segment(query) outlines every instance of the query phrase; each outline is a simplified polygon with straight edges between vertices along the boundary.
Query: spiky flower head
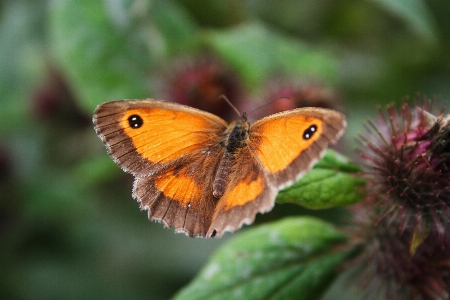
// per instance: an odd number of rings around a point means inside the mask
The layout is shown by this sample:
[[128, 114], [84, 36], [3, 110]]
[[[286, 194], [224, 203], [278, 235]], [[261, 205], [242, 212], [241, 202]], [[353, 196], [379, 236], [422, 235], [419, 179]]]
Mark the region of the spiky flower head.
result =
[[387, 218], [396, 221], [401, 231], [411, 227], [418, 233], [436, 232], [439, 236], [443, 236], [444, 230], [450, 220], [450, 123], [448, 118], [433, 115], [427, 111], [429, 105], [411, 108], [408, 104], [404, 104], [399, 111], [393, 106], [388, 107], [386, 115], [379, 111], [380, 116], [377, 122], [368, 121], [367, 134], [361, 136], [362, 146], [360, 150], [360, 156], [364, 159], [368, 177], [370, 195], [376, 205], [380, 205], [385, 209], [378, 219]]
[[362, 252], [358, 259], [363, 269], [364, 276], [360, 276], [367, 285], [376, 277], [387, 290], [390, 299], [448, 299], [450, 292], [450, 234], [449, 230], [450, 182], [450, 123], [448, 117], [431, 115], [431, 104], [411, 107], [406, 103], [398, 111], [394, 106], [390, 106], [385, 113], [380, 111], [378, 121], [368, 121], [367, 133], [359, 139], [362, 143], [359, 152], [364, 161], [368, 182], [366, 188], [367, 198], [354, 212], [361, 226], [355, 231], [362, 248]]

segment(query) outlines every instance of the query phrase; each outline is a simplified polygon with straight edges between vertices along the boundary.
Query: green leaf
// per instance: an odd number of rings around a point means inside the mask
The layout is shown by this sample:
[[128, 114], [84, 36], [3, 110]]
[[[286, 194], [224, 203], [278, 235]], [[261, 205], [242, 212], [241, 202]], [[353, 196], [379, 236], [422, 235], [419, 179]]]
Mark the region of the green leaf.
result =
[[146, 98], [150, 95], [149, 74], [154, 70], [159, 62], [164, 60], [167, 56], [191, 50], [195, 47], [199, 40], [196, 36], [196, 28], [188, 16], [176, 6], [166, 1], [158, 1], [154, 2], [121, 0], [117, 1], [96, 1], [82, 0], [78, 1], [58, 0], [52, 0], [50, 7], [50, 21], [51, 45], [59, 64], [81, 101], [83, 106], [90, 114], [99, 103], [120, 99]]
[[0, 93], [2, 96], [0, 100], [0, 136], [6, 141], [5, 137], [9, 135], [15, 135], [19, 132], [26, 130], [32, 125], [30, 120], [31, 98], [43, 78], [43, 74], [47, 71], [45, 63], [46, 57], [44, 49], [45, 49], [44, 29], [42, 25], [46, 21], [43, 15], [45, 10], [39, 1], [13, 1], [6, 3], [2, 3], [1, 9], [0, 30]]
[[186, 287], [176, 295], [174, 299], [318, 299], [337, 275], [336, 268], [349, 258], [350, 251], [333, 251], [334, 247], [340, 245], [346, 241], [347, 237], [337, 230], [330, 224], [312, 217], [301, 217], [299, 218], [290, 218], [254, 228], [240, 234], [223, 245], [213, 256], [197, 277]]
[[188, 14], [178, 6], [170, 1], [154, 1], [149, 18], [154, 20], [156, 26], [164, 39], [167, 51], [169, 55], [184, 55], [197, 49], [200, 42], [198, 34], [198, 29], [194, 21], [189, 14]]
[[328, 81], [336, 81], [338, 77], [338, 65], [336, 57], [329, 51], [314, 48], [297, 40], [290, 38], [269, 30], [259, 23], [249, 23], [227, 31], [212, 31], [205, 35], [205, 42], [216, 51], [222, 57], [239, 71], [250, 87], [254, 87], [262, 83], [276, 73], [288, 74], [292, 76], [303, 77], [309, 76]]
[[134, 17], [130, 7], [126, 7], [124, 1], [95, 1], [83, 0], [77, 1], [55, 0], [50, 3], [50, 28], [52, 48], [64, 73], [68, 78], [84, 108], [91, 113], [97, 104], [107, 101], [126, 98], [139, 98], [147, 96], [147, 89], [145, 71], [151, 64], [151, 60], [145, 44], [142, 31], [138, 30], [139, 26]]
[[350, 205], [363, 199], [364, 195], [359, 191], [359, 187], [365, 184], [365, 181], [356, 174], [361, 170], [355, 165], [350, 163], [346, 158], [329, 149], [323, 159], [316, 164], [312, 170], [292, 185], [281, 191], [279, 193], [276, 199], [277, 203], [294, 203], [312, 209], [323, 209], [338, 206]]

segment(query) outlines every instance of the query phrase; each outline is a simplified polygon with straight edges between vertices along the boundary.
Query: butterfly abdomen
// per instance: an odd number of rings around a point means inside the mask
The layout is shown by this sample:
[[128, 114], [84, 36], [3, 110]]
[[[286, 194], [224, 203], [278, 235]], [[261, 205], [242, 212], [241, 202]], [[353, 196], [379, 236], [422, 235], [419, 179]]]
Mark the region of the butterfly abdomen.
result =
[[213, 185], [213, 195], [215, 198], [219, 198], [224, 194], [227, 184], [228, 178], [231, 172], [232, 167], [235, 159], [233, 154], [229, 153], [226, 152], [222, 158], [216, 173]]

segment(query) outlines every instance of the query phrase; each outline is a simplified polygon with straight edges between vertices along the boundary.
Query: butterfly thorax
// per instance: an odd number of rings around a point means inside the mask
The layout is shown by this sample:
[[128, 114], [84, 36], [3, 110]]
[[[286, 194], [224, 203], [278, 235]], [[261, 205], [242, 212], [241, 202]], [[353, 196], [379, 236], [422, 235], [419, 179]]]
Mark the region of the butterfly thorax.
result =
[[245, 114], [244, 114], [240, 120], [232, 123], [230, 125], [225, 132], [223, 140], [221, 144], [225, 150], [221, 160], [218, 166], [214, 180], [213, 189], [213, 193], [214, 197], [219, 198], [223, 195], [228, 184], [230, 175], [236, 159], [236, 155], [239, 151], [239, 149], [244, 147], [247, 143], [250, 125], [247, 120]]
[[229, 153], [234, 153], [240, 148], [244, 147], [247, 142], [247, 140], [249, 133], [249, 123], [244, 119], [232, 124], [229, 126], [230, 132], [226, 134], [226, 138], [224, 142], [225, 151]]

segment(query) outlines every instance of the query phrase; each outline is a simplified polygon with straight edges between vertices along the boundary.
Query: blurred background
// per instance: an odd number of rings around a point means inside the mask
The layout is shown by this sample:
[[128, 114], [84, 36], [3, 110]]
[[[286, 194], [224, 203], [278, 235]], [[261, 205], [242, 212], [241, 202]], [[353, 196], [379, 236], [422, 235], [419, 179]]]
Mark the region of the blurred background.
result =
[[[338, 150], [356, 160], [358, 155], [353, 151], [354, 137], [361, 129], [363, 120], [375, 117], [377, 107], [426, 96], [444, 104], [450, 100], [450, 2], [434, 0], [306, 0], [302, 1], [236, 0], [221, 1], [121, 0], [102, 1], [80, 0], [1, 0], [0, 8], [0, 299], [167, 299], [192, 279], [214, 250], [232, 235], [228, 234], [222, 239], [192, 239], [148, 220], [131, 196], [132, 176], [121, 171], [107, 154], [92, 125], [92, 112], [98, 104], [116, 99], [151, 98], [170, 100], [207, 110], [229, 120], [236, 116], [217, 96], [224, 94], [242, 111], [249, 111], [268, 102], [280, 99], [249, 115], [254, 119], [282, 110], [302, 106], [321, 106], [339, 109], [348, 116], [349, 128]], [[345, 221], [346, 215], [343, 211], [310, 212], [285, 205], [277, 205], [273, 212], [256, 218], [258, 223], [280, 218], [288, 214], [312, 213], [338, 224]]]

